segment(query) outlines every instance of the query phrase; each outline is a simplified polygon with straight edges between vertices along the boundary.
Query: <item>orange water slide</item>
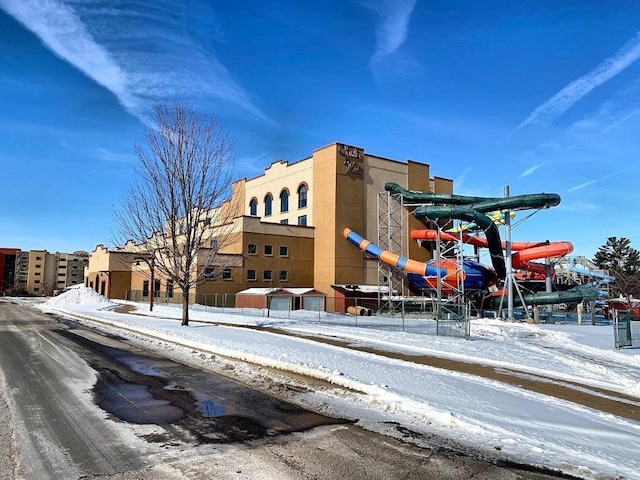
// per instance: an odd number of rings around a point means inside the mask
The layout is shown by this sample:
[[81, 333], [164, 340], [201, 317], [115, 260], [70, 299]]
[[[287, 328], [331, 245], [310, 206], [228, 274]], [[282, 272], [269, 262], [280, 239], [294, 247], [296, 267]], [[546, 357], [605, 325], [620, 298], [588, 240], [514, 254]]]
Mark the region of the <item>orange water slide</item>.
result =
[[[512, 253], [512, 267], [518, 269], [522, 269], [539, 273], [544, 273], [545, 269], [545, 265], [537, 263], [531, 263], [532, 260], [557, 257], [569, 254], [573, 251], [573, 243], [566, 241], [558, 241], [524, 242], [511, 242]], [[426, 240], [435, 241], [437, 238], [437, 231], [433, 230], [414, 230], [410, 233], [412, 238], [418, 240]], [[465, 243], [479, 247], [487, 248], [487, 240], [483, 237], [473, 235], [461, 234], [461, 240]], [[448, 241], [458, 241], [459, 235], [441, 231], [440, 236], [441, 240]], [[506, 250], [506, 244], [502, 241], [502, 248]]]

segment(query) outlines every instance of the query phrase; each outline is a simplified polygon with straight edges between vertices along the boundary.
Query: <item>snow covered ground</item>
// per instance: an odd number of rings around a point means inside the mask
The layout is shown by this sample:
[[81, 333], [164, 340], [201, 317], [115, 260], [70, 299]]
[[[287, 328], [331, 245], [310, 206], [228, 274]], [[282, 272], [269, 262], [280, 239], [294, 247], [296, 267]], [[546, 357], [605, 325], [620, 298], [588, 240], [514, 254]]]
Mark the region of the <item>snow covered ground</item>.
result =
[[[366, 317], [366, 323], [356, 326], [353, 317], [299, 313], [299, 318], [271, 318], [217, 312], [192, 310], [190, 327], [180, 327], [180, 308], [158, 304], [151, 313], [146, 305], [135, 305], [135, 313], [114, 313], [115, 304], [81, 286], [39, 305], [42, 310], [79, 315], [86, 321], [100, 322], [104, 329], [127, 329], [129, 335], [153, 336], [156, 348], [174, 349], [174, 341], [186, 347], [194, 362], [210, 357], [205, 352], [314, 377], [349, 389], [332, 389], [305, 394], [304, 400], [309, 406], [335, 416], [358, 419], [358, 425], [384, 433], [399, 432], [389, 425], [400, 425], [420, 438], [438, 437], [490, 455], [498, 455], [517, 462], [548, 467], [586, 479], [640, 479], [640, 423], [637, 419], [640, 406], [640, 349], [615, 350], [612, 326], [572, 325], [533, 325], [486, 319], [472, 320], [470, 340], [427, 335], [429, 319], [408, 324], [404, 331], [396, 325], [390, 328], [386, 318]], [[487, 365], [496, 371], [521, 378], [523, 384], [530, 379], [570, 389], [576, 393], [611, 401], [635, 413], [635, 420], [493, 379], [407, 360], [403, 355], [436, 357], [458, 362]], [[342, 340], [353, 347], [368, 347], [389, 355], [334, 344]], [[329, 344], [309, 337], [335, 341]], [[268, 331], [246, 327], [270, 327]]]

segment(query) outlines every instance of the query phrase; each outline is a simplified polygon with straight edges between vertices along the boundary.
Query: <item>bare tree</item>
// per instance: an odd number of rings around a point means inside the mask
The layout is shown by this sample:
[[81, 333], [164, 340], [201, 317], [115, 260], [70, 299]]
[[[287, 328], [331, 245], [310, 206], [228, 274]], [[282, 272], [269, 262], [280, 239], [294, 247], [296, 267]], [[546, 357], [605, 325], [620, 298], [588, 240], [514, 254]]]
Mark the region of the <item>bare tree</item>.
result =
[[194, 110], [177, 101], [173, 105], [158, 104], [154, 106], [156, 124], [145, 131], [145, 144], [134, 144], [139, 163], [135, 168], [137, 176], [129, 192], [122, 200], [120, 209], [113, 211], [119, 230], [115, 242], [121, 245], [134, 245], [140, 256], [149, 264], [151, 271], [172, 281], [182, 292], [182, 325], [188, 325], [189, 319], [188, 307], [190, 290], [207, 279], [205, 273], [210, 265], [215, 263], [217, 253], [229, 241], [236, 209], [229, 201], [233, 179], [236, 172], [232, 154], [234, 145], [222, 123], [216, 118]]

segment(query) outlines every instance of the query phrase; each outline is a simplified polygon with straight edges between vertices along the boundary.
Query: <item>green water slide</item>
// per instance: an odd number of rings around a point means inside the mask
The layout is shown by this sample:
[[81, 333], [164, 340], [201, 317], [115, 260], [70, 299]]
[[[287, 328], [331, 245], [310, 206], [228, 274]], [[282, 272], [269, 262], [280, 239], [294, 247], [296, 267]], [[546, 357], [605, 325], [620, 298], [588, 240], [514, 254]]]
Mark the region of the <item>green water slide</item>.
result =
[[485, 233], [493, 267], [498, 277], [503, 280], [506, 276], [506, 267], [498, 228], [489, 216], [484, 214], [498, 210], [512, 210], [542, 208], [547, 208], [558, 205], [561, 199], [559, 195], [546, 193], [522, 195], [510, 197], [481, 197], [411, 191], [404, 188], [395, 183], [385, 183], [385, 190], [394, 194], [400, 194], [405, 202], [428, 204], [419, 206], [413, 211], [413, 216], [426, 224], [426, 220], [456, 219], [476, 223]]
[[[565, 303], [579, 303], [583, 301], [592, 301], [599, 298], [599, 293], [598, 289], [590, 285], [580, 285], [564, 291], [545, 292], [541, 292], [529, 294], [523, 294], [524, 303], [529, 306]], [[499, 308], [501, 298], [497, 296], [491, 300], [492, 308]], [[514, 295], [514, 306], [521, 306], [522, 303], [518, 295]]]

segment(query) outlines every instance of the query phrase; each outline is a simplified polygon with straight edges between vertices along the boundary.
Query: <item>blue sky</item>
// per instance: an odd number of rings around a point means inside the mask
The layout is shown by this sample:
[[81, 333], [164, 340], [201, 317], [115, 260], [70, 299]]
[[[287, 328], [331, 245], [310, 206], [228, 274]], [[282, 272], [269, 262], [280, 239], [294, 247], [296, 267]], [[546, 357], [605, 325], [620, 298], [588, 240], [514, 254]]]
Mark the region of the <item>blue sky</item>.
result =
[[640, 249], [638, 213], [640, 190], [640, 7], [639, 1], [442, 1], [400, 0], [254, 1], [0, 0], [0, 158], [2, 185], [0, 189], [0, 246], [55, 251], [93, 250], [97, 244], [111, 245], [113, 228], [112, 211], [133, 178], [133, 143], [141, 140], [152, 102], [180, 99], [224, 119], [235, 142], [240, 176], [253, 177], [275, 160], [297, 161], [310, 155], [314, 149], [338, 141], [365, 148], [368, 153], [400, 160], [410, 159], [431, 164], [432, 175], [454, 179], [457, 194], [502, 196], [507, 184], [512, 195], [551, 192], [563, 197], [560, 206], [540, 212], [518, 212], [513, 240], [569, 240], [575, 245], [575, 253], [591, 257], [608, 236], [627, 237]]

